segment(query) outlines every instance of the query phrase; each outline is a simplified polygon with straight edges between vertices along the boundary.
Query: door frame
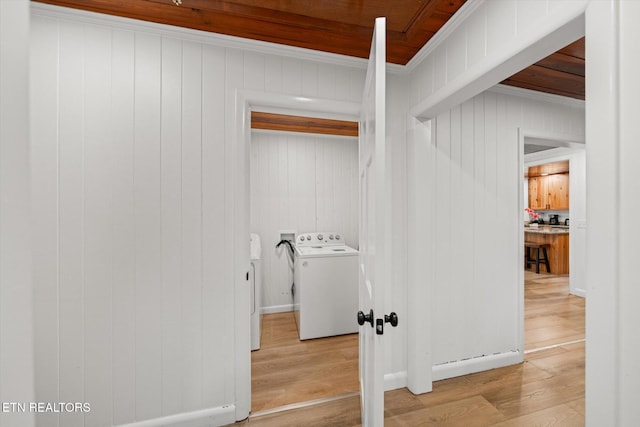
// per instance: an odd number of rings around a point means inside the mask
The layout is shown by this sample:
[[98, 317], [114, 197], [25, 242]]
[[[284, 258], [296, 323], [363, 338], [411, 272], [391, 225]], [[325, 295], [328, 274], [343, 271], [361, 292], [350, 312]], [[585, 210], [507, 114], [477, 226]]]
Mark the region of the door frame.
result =
[[249, 286], [247, 286], [246, 276], [250, 262], [249, 240], [250, 228], [250, 201], [249, 172], [251, 133], [251, 111], [298, 115], [303, 111], [306, 116], [322, 118], [359, 121], [361, 103], [238, 89], [235, 94], [235, 110], [233, 116], [231, 170], [227, 175], [233, 184], [233, 214], [229, 221], [232, 223], [234, 271], [233, 280], [235, 328], [233, 332], [235, 339], [235, 408], [236, 420], [246, 419], [251, 411], [250, 300]]
[[[526, 139], [530, 139], [543, 140], [557, 143], [554, 147], [578, 148], [585, 149], [585, 139], [584, 135], [565, 134], [541, 132], [522, 128], [518, 128], [518, 139], [519, 149], [518, 153], [519, 173], [518, 184], [519, 188], [517, 213], [518, 211], [518, 223], [521, 227], [524, 221], [524, 184], [525, 160], [524, 147]], [[524, 353], [525, 347], [524, 298], [524, 268], [518, 268], [518, 326], [519, 334], [518, 341], [519, 347]], [[524, 259], [524, 232], [518, 232], [518, 260]], [[554, 161], [570, 160], [574, 153], [566, 153], [554, 157]], [[569, 248], [573, 247], [572, 240], [573, 231], [570, 235]], [[574, 267], [570, 257], [570, 271]], [[572, 202], [570, 198], [570, 208]]]
[[[537, 164], [541, 164], [566, 160], [570, 161], [570, 170], [573, 163], [576, 150], [586, 150], [585, 140], [585, 136], [576, 134], [546, 133], [541, 133], [537, 131], [520, 128], [518, 130], [519, 152], [519, 167], [520, 171], [519, 182], [519, 206], [518, 211], [520, 215], [518, 223], [522, 224], [524, 220], [524, 213], [522, 207], [524, 204], [524, 172], [525, 163], [524, 154], [524, 146], [527, 139], [536, 139], [540, 145], [549, 145], [550, 147], [567, 148], [573, 151], [558, 153], [547, 157], [541, 154], [539, 160], [533, 161]], [[577, 217], [572, 213], [573, 219], [571, 222], [569, 242], [569, 248], [576, 247], [576, 234], [578, 230], [583, 230], [587, 227], [584, 214]], [[572, 278], [570, 280], [570, 293], [582, 297], [586, 297], [586, 289], [580, 288], [576, 288], [575, 283]], [[578, 263], [575, 260], [570, 249], [570, 271], [575, 271]], [[574, 198], [570, 198], [570, 211], [576, 212]], [[524, 255], [523, 241], [519, 243], [519, 247], [522, 252], [519, 259], [523, 259]], [[519, 283], [524, 283], [524, 276], [519, 279]], [[585, 183], [584, 199], [586, 199], [586, 181]], [[583, 266], [586, 271], [586, 259]], [[570, 184], [570, 191], [573, 186]]]

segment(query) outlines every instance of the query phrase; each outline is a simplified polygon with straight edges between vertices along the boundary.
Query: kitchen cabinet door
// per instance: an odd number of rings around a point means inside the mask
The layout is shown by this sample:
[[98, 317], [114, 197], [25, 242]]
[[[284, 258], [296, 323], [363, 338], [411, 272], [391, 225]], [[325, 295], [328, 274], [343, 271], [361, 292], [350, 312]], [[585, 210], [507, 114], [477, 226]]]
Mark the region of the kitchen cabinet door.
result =
[[529, 178], [528, 184], [529, 198], [529, 207], [534, 210], [544, 210], [548, 209], [548, 182], [545, 176], [535, 177]]
[[548, 209], [553, 210], [569, 210], [569, 174], [554, 174], [543, 178], [547, 178], [548, 194]]

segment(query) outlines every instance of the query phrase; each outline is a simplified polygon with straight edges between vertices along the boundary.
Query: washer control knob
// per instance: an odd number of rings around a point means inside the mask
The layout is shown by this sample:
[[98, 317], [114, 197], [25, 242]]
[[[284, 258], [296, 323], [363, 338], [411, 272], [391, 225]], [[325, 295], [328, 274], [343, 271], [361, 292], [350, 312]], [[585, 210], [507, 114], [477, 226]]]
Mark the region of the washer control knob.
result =
[[338, 234], [336, 234], [335, 238], [336, 240], [340, 240], [341, 236]]
[[304, 236], [300, 236], [299, 240], [302, 242], [303, 240], [304, 242]]
[[307, 235], [306, 238], [307, 240], [311, 240], [311, 236], [309, 235]]
[[332, 240], [334, 239], [334, 236], [333, 235], [329, 235], [329, 239]]
[[318, 240], [323, 240], [323, 236], [322, 234], [318, 234], [317, 237]]

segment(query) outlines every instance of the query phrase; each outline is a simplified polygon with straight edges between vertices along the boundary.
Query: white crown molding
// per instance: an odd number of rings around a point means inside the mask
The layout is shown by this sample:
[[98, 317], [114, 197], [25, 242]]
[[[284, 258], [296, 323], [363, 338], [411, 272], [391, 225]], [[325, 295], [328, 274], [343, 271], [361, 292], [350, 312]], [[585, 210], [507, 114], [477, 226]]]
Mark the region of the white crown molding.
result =
[[548, 102], [573, 107], [585, 109], [585, 101], [564, 96], [540, 92], [532, 90], [516, 87], [500, 84], [499, 84], [486, 91], [500, 94], [509, 95], [536, 101]]
[[[345, 67], [366, 70], [367, 63], [366, 59], [302, 48], [202, 31], [110, 15], [64, 7], [35, 2], [30, 2], [32, 16], [39, 16], [90, 24], [131, 31], [151, 33], [193, 42], [266, 54], [324, 63]], [[387, 70], [392, 73], [397, 74], [405, 73], [405, 67], [397, 64], [387, 64]]]
[[414, 56], [405, 66], [405, 70], [409, 73], [413, 70], [433, 52], [439, 46], [447, 39], [452, 32], [465, 23], [466, 19], [478, 9], [484, 5], [485, 0], [466, 1], [458, 10], [439, 30]]

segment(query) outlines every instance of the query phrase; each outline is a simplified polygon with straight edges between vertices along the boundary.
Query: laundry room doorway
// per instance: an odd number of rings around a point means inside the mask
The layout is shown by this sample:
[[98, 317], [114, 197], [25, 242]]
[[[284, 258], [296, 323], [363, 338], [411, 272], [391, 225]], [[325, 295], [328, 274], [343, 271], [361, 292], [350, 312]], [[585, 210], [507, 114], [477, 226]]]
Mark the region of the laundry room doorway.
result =
[[[349, 247], [358, 248], [358, 122], [260, 111], [252, 111], [249, 165], [250, 220], [251, 232], [259, 235], [262, 243], [262, 299], [259, 303], [262, 311], [261, 346], [251, 354], [252, 374], [252, 414], [263, 413], [308, 402], [356, 395], [358, 391], [358, 340], [355, 307], [352, 314], [353, 331], [349, 334], [301, 340], [294, 316], [294, 259], [292, 238], [303, 233], [325, 231], [338, 235]], [[354, 278], [358, 267], [354, 263]], [[357, 299], [357, 279], [354, 290]]]

